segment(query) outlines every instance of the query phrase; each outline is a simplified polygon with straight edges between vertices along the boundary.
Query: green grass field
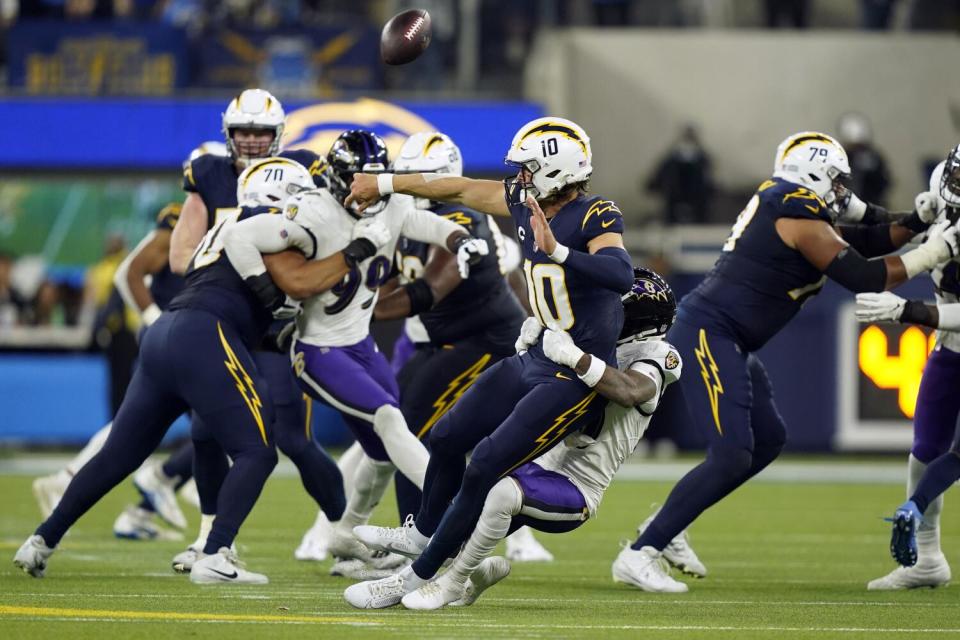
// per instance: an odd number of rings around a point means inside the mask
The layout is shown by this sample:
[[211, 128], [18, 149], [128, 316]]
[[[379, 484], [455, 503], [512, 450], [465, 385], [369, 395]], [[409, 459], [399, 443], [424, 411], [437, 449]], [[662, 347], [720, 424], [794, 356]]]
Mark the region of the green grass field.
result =
[[[238, 539], [242, 556], [253, 570], [268, 574], [272, 583], [263, 587], [198, 587], [169, 571], [169, 559], [184, 543], [120, 541], [111, 537], [110, 526], [119, 509], [134, 496], [130, 486], [121, 486], [76, 525], [48, 566], [47, 577], [38, 581], [13, 570], [12, 554], [39, 521], [27, 476], [1, 476], [0, 547], [5, 558], [0, 565], [0, 638], [189, 638], [228, 637], [315, 638], [537, 638], [544, 637], [621, 638], [862, 638], [917, 637], [918, 633], [960, 637], [960, 598], [955, 588], [886, 593], [866, 592], [865, 582], [894, 568], [887, 553], [888, 527], [879, 518], [901, 501], [903, 488], [893, 484], [794, 484], [759, 482], [746, 486], [695, 523], [692, 542], [711, 573], [705, 580], [687, 580], [692, 590], [686, 595], [649, 595], [612, 582], [609, 569], [620, 539], [629, 538], [654, 501], [662, 500], [672, 483], [620, 480], [609, 492], [596, 519], [570, 535], [540, 537], [558, 558], [551, 565], [514, 564], [512, 575], [469, 609], [414, 613], [400, 608], [376, 612], [353, 611], [340, 597], [347, 581], [326, 575], [330, 563], [303, 563], [293, 560], [292, 552], [315, 513], [297, 479], [273, 477]], [[943, 521], [943, 546], [959, 568], [960, 513], [948, 499]], [[380, 505], [377, 521], [391, 523], [392, 505]]]

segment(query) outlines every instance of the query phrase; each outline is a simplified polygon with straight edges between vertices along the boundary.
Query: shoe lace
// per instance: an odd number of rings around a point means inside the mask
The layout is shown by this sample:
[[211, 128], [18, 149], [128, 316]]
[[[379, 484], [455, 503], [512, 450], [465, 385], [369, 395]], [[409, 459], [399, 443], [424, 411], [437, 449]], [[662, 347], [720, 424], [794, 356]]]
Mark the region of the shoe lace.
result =
[[422, 596], [427, 597], [431, 597], [441, 593], [442, 589], [439, 581], [435, 580], [427, 583], [421, 586], [418, 590]]
[[228, 548], [222, 548], [220, 552], [228, 561], [238, 568], [243, 569], [246, 567], [246, 564], [240, 560], [235, 550]]
[[369, 587], [371, 595], [375, 597], [380, 597], [386, 595], [393, 595], [403, 588], [403, 578], [399, 575], [394, 575], [378, 581], [371, 582]]

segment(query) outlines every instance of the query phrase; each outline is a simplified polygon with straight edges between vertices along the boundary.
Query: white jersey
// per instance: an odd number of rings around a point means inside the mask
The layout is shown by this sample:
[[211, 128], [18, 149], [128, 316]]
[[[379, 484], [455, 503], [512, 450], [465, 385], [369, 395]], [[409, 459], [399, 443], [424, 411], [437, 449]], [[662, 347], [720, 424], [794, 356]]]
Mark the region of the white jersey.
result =
[[[381, 247], [374, 256], [363, 261], [332, 289], [304, 301], [303, 310], [297, 321], [298, 339], [314, 346], [346, 346], [355, 344], [367, 337], [380, 286], [390, 277], [397, 239], [402, 235], [420, 241], [442, 246], [451, 233], [463, 230], [460, 226], [431, 212], [416, 209], [412, 197], [395, 193], [377, 217], [390, 231], [391, 240]], [[312, 233], [317, 243], [315, 259], [322, 259], [344, 249], [350, 241], [356, 219], [325, 188], [299, 193], [289, 199], [285, 208], [288, 217]]]
[[[929, 190], [935, 195], [937, 203], [937, 222], [946, 218], [947, 205], [940, 194], [940, 183], [945, 164], [945, 162], [940, 162], [930, 176]], [[960, 302], [960, 298], [954, 293], [945, 292], [941, 288], [941, 284], [944, 278], [944, 270], [943, 266], [937, 266], [930, 274], [936, 288], [936, 300], [939, 305], [948, 304], [955, 304]], [[942, 347], [960, 353], [960, 332], [937, 330], [936, 335], [936, 348]], [[956, 258], [952, 262], [960, 262], [960, 259]], [[944, 266], [951, 266], [947, 262]], [[951, 268], [956, 270], [956, 265]]]
[[[657, 385], [657, 392], [652, 399], [638, 407], [625, 408], [611, 401], [606, 408], [602, 429], [596, 439], [581, 432], [573, 433], [544, 455], [533, 461], [540, 466], [566, 476], [580, 491], [584, 497], [591, 517], [595, 515], [602, 497], [623, 462], [632, 454], [648, 426], [650, 418], [657, 406], [664, 390], [660, 373], [655, 367], [638, 361], [638, 348], [641, 343], [628, 343], [617, 348], [618, 367], [622, 370], [634, 370], [652, 378]], [[679, 378], [682, 367], [680, 356], [676, 354], [676, 365], [672, 368], [675, 376]]]

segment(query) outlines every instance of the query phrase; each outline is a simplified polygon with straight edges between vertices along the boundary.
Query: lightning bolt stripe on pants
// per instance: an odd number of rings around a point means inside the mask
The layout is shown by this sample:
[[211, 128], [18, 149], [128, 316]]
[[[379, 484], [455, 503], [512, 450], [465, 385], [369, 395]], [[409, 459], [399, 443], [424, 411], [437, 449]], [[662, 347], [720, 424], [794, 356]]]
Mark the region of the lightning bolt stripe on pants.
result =
[[482, 357], [451, 381], [445, 390], [433, 404], [435, 411], [417, 433], [417, 438], [422, 439], [442, 416], [446, 414], [449, 410], [472, 385], [483, 371], [491, 358], [491, 354], [484, 354]]
[[586, 413], [593, 399], [598, 395], [594, 390], [569, 409], [560, 414], [549, 428], [534, 441], [538, 444], [533, 451], [499, 477], [504, 477], [520, 466], [533, 459], [565, 435], [569, 426]]
[[708, 344], [705, 329], [701, 328], [699, 332], [699, 345], [694, 351], [701, 369], [701, 373], [707, 391], [714, 420], [718, 432], [723, 435], [721, 423], [719, 416], [719, 395], [724, 392], [719, 376], [718, 368]]
[[236, 387], [251, 413], [259, 429], [264, 445], [268, 443], [261, 411], [262, 403], [252, 379], [246, 371], [226, 339], [219, 321], [217, 327], [220, 340], [227, 358], [224, 363], [228, 371], [236, 383]]

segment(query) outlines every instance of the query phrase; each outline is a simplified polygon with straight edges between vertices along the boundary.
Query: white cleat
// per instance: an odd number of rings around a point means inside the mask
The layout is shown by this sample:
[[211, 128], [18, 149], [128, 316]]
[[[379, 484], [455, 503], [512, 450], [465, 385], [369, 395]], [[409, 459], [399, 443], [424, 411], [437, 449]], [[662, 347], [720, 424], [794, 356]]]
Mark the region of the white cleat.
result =
[[54, 548], [49, 548], [41, 536], [34, 534], [29, 537], [21, 546], [16, 553], [13, 561], [15, 565], [33, 577], [38, 578], [44, 577], [47, 561], [54, 552]]
[[328, 543], [328, 553], [335, 558], [342, 560], [358, 559], [365, 562], [371, 559], [373, 555], [373, 551], [365, 546], [365, 545], [354, 537], [350, 535], [337, 530], [333, 530]]
[[243, 568], [235, 553], [226, 547], [222, 547], [216, 554], [203, 557], [197, 560], [192, 566], [190, 577], [191, 582], [198, 584], [228, 583], [237, 584], [267, 584], [269, 581], [266, 575], [250, 572]]
[[454, 607], [469, 606], [475, 603], [482, 593], [508, 576], [511, 570], [510, 562], [503, 557], [495, 556], [483, 560], [467, 582], [464, 596], [460, 599], [449, 604]]
[[530, 528], [525, 526], [518, 529], [505, 539], [507, 559], [514, 562], [552, 562], [554, 557], [534, 536]]
[[870, 581], [867, 585], [867, 589], [873, 591], [902, 590], [923, 587], [933, 588], [948, 585], [951, 579], [951, 570], [943, 554], [939, 553], [931, 557], [922, 557], [915, 566], [907, 567], [899, 566], [885, 576]]
[[178, 491], [179, 496], [192, 506], [199, 510], [200, 508], [200, 500], [195, 480], [192, 478], [184, 484]]
[[322, 561], [326, 559], [328, 555], [328, 548], [333, 531], [329, 523], [325, 521], [317, 523], [305, 533], [300, 544], [294, 552], [295, 559], [303, 561]]
[[205, 557], [202, 551], [191, 545], [186, 550], [176, 554], [172, 560], [172, 568], [174, 572], [184, 574], [190, 573], [194, 564], [199, 560]]
[[425, 584], [416, 590], [402, 597], [401, 602], [405, 608], [416, 610], [434, 610], [439, 609], [464, 597], [466, 588], [464, 584], [456, 582], [445, 574]]
[[[683, 530], [671, 540], [662, 553], [664, 559], [672, 566], [684, 573], [699, 578], [707, 576], [707, 570], [690, 545], [687, 531]], [[659, 508], [645, 520], [637, 529], [638, 537], [650, 524], [659, 512]]]
[[628, 546], [624, 546], [612, 565], [612, 575], [614, 581], [635, 586], [646, 592], [663, 593], [684, 593], [688, 591], [687, 585], [673, 579], [667, 572], [666, 562], [663, 558], [661, 553], [652, 547], [646, 546], [637, 551]]
[[33, 493], [44, 519], [49, 518], [53, 511], [59, 503], [72, 478], [64, 470], [51, 475], [39, 477], [34, 480], [32, 484]]
[[363, 609], [379, 609], [398, 605], [403, 597], [415, 589], [401, 572], [382, 579], [357, 583], [347, 588], [344, 592], [344, 597], [349, 604], [356, 608]]
[[367, 525], [356, 526], [353, 530], [354, 534], [359, 540], [372, 549], [396, 553], [414, 559], [419, 557], [426, 545], [421, 545], [410, 536], [415, 526], [413, 515], [408, 515], [402, 527], [382, 527]]
[[[329, 572], [331, 576], [344, 577], [357, 581], [367, 581], [383, 579], [397, 573], [397, 568], [392, 568], [388, 569], [378, 568], [368, 563], [358, 559], [336, 561], [331, 567]], [[408, 558], [403, 558], [404, 561], [410, 562]]]
[[184, 529], [187, 525], [186, 519], [177, 502], [174, 490], [176, 480], [164, 476], [160, 463], [143, 465], [134, 475], [133, 482], [136, 488], [155, 510], [158, 516], [171, 525], [179, 529]]
[[133, 505], [128, 505], [115, 521], [113, 527], [114, 535], [118, 538], [133, 540], [183, 540], [183, 535], [179, 532], [166, 529], [153, 522], [154, 513]]

